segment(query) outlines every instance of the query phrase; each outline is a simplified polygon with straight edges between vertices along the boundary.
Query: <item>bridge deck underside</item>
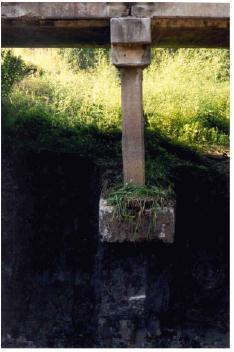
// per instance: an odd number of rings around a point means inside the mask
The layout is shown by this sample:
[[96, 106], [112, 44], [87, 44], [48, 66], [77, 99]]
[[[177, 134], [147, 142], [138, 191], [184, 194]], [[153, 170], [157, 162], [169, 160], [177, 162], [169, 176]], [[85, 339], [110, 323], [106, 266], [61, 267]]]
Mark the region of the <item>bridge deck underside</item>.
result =
[[125, 17], [129, 15], [137, 17], [151, 17], [152, 46], [161, 47], [229, 47], [229, 4], [195, 3], [129, 3], [117, 3], [2, 3], [2, 47], [66, 47], [93, 46], [110, 46], [110, 18], [115, 17]]

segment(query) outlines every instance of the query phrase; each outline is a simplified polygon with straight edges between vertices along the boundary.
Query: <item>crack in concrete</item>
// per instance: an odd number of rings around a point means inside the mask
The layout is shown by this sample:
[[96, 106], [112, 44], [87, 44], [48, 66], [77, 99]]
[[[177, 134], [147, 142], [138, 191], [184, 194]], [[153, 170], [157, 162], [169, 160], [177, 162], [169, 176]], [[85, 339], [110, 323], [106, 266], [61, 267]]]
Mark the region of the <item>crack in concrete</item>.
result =
[[128, 16], [132, 16], [132, 8], [135, 3], [127, 3], [128, 15]]

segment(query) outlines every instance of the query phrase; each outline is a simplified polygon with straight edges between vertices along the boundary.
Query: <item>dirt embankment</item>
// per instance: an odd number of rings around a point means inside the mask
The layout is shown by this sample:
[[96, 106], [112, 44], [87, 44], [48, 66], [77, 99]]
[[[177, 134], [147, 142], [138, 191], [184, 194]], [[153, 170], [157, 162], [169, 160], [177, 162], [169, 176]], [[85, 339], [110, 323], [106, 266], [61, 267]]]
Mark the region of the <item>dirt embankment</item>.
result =
[[[113, 313], [138, 325], [138, 343], [148, 347], [228, 347], [229, 313], [229, 163], [227, 158], [208, 158], [205, 165], [184, 165], [176, 167], [173, 173], [176, 190], [176, 241], [172, 246], [114, 244], [102, 247], [98, 240], [98, 208], [100, 192], [99, 175], [97, 169], [90, 161], [80, 158], [75, 154], [46, 152], [16, 155], [3, 149], [2, 166], [2, 315], [2, 347], [99, 347], [106, 344], [110, 347], [122, 346], [116, 322], [110, 319], [109, 330], [101, 325], [100, 308], [107, 318]], [[138, 307], [133, 315], [126, 318], [124, 307], [126, 289], [132, 293], [145, 290], [147, 296], [144, 307]], [[157, 313], [161, 323], [161, 335], [153, 333], [145, 339], [140, 335], [146, 325], [150, 326], [150, 318]], [[125, 327], [124, 336], [128, 335]], [[142, 323], [138, 318], [142, 315]], [[122, 328], [127, 326], [124, 321]]]

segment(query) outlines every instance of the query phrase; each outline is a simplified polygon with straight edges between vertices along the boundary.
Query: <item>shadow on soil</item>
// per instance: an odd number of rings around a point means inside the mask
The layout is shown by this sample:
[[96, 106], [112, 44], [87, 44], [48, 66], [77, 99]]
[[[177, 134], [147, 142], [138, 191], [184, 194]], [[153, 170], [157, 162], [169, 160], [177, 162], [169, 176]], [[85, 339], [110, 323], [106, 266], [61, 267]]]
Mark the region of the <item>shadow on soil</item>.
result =
[[[100, 299], [97, 287], [102, 286], [103, 275], [108, 275], [108, 267], [117, 262], [124, 267], [133, 280], [134, 268], [126, 267], [129, 258], [135, 258], [139, 269], [141, 260], [147, 265], [147, 279], [152, 288], [152, 293], [147, 302], [148, 312], [155, 309], [159, 298], [154, 295], [154, 280], [164, 265], [168, 268], [167, 275], [170, 290], [166, 289], [162, 280], [163, 295], [168, 297], [161, 303], [159, 315], [162, 323], [162, 336], [152, 337], [148, 342], [150, 347], [228, 347], [229, 343], [229, 166], [227, 158], [213, 159], [206, 158], [206, 165], [180, 165], [173, 170], [172, 177], [175, 184], [177, 202], [176, 215], [176, 243], [167, 247], [149, 244], [133, 245], [114, 245], [101, 254], [98, 242], [98, 205], [100, 193], [100, 173], [91, 161], [81, 158], [75, 153], [40, 152], [16, 155], [3, 147], [2, 164], [2, 343], [2, 347], [91, 347], [100, 346], [98, 332], [98, 306]], [[97, 261], [102, 257], [104, 274], [97, 269]], [[109, 347], [115, 347], [113, 342]]]

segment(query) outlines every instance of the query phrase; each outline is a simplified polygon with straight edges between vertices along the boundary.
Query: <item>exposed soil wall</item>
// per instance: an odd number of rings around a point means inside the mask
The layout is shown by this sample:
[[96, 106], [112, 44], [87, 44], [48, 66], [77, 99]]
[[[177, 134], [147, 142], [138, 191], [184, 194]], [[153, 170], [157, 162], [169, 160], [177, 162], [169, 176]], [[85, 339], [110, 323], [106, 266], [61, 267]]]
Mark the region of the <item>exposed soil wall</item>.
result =
[[175, 245], [143, 244], [101, 244], [98, 239], [98, 208], [100, 193], [100, 177], [97, 169], [91, 161], [83, 159], [75, 154], [43, 151], [39, 153], [14, 153], [3, 148], [2, 167], [2, 347], [11, 347], [228, 347], [229, 275], [229, 235], [228, 160], [211, 161], [207, 168], [186, 166], [178, 167], [174, 172], [177, 200]]
[[[95, 335], [95, 292], [92, 281], [97, 244], [98, 228], [98, 211], [99, 193], [98, 176], [95, 168], [89, 161], [81, 159], [75, 154], [58, 154], [49, 152], [3, 155], [2, 165], [3, 173], [2, 185], [3, 227], [2, 256], [3, 260], [2, 271], [2, 321], [3, 337], [9, 335], [19, 340], [20, 336], [40, 347], [51, 347], [58, 346], [62, 343], [65, 347], [71, 344], [82, 346], [88, 344], [92, 345]], [[19, 345], [17, 341], [12, 343]]]

